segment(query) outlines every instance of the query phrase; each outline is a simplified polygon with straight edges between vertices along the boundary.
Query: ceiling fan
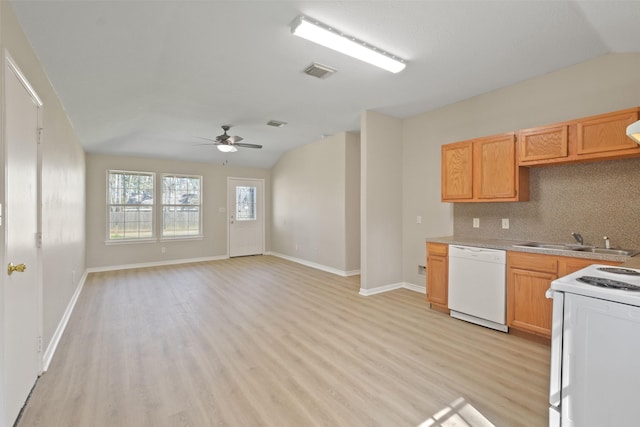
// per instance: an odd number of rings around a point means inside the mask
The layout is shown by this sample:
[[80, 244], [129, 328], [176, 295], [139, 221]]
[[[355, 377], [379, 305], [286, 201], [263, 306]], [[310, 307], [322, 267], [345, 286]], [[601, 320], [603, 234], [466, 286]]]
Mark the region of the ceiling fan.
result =
[[237, 152], [237, 147], [248, 148], [254, 148], [261, 149], [262, 145], [244, 143], [240, 143], [244, 138], [237, 136], [231, 136], [227, 134], [231, 127], [230, 125], [221, 125], [224, 132], [223, 134], [218, 136], [214, 139], [204, 138], [200, 138], [208, 141], [212, 141], [219, 151], [224, 152]]

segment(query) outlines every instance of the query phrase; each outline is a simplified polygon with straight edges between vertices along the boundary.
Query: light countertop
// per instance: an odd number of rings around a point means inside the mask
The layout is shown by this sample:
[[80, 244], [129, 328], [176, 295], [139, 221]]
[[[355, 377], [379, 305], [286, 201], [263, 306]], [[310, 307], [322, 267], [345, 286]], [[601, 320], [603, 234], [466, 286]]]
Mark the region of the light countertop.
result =
[[432, 243], [436, 243], [471, 246], [478, 247], [511, 251], [525, 252], [578, 258], [593, 259], [595, 264], [599, 261], [623, 262], [624, 267], [640, 269], [640, 254], [633, 257], [617, 255], [567, 250], [536, 248], [532, 247], [528, 248], [513, 246], [529, 242], [531, 240], [511, 240], [487, 239], [471, 237], [455, 236], [439, 237], [427, 238], [425, 242]]

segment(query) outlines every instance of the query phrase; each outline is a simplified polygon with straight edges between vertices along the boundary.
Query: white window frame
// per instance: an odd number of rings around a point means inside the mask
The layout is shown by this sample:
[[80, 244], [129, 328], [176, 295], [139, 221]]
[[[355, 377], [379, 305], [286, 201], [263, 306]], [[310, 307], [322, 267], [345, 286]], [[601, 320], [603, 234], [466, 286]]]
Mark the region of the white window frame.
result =
[[[109, 244], [123, 244], [156, 241], [156, 200], [155, 196], [156, 190], [156, 184], [155, 173], [143, 171], [134, 171], [110, 169], [106, 174], [106, 238], [105, 242]], [[112, 207], [141, 206], [139, 205], [124, 203], [111, 203], [111, 197], [110, 178], [112, 174], [121, 174], [150, 176], [152, 181], [152, 186], [151, 195], [153, 202], [147, 205], [151, 211], [151, 236], [145, 237], [117, 238], [115, 239], [111, 237], [111, 217], [110, 215]]]
[[[203, 179], [202, 175], [179, 174], [175, 173], [163, 173], [161, 176], [159, 192], [160, 194], [160, 200], [158, 213], [161, 217], [159, 222], [160, 230], [158, 234], [161, 240], [178, 240], [201, 239], [204, 237], [203, 230]], [[165, 226], [164, 219], [164, 215], [165, 207], [184, 207], [184, 204], [176, 204], [164, 203], [164, 182], [167, 177], [198, 179], [199, 181], [199, 204], [195, 205], [188, 204], [188, 206], [197, 207], [199, 215], [198, 222], [198, 234], [171, 235], [167, 236], [164, 235]]]

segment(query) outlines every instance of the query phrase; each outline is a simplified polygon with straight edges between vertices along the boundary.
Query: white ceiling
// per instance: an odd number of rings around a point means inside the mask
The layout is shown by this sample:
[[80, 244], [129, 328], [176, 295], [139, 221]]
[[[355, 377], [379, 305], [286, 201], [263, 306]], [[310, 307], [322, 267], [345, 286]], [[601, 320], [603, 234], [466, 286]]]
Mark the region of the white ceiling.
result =
[[[62, 102], [87, 152], [169, 158], [270, 168], [286, 150], [344, 131], [358, 131], [361, 111], [375, 110], [401, 119], [612, 52], [640, 52], [640, 1], [182, 1], [52, 1], [12, 0], [12, 6]], [[409, 66], [399, 74], [390, 73], [293, 36], [288, 25], [302, 13], [406, 59]], [[234, 125], [229, 134], [242, 136], [246, 143], [263, 144], [263, 150], [241, 149], [236, 153], [223, 154], [197, 137], [215, 138], [223, 124]], [[336, 68], [338, 72], [323, 81], [301, 73], [313, 61]], [[278, 129], [265, 124], [270, 118], [290, 123]]]

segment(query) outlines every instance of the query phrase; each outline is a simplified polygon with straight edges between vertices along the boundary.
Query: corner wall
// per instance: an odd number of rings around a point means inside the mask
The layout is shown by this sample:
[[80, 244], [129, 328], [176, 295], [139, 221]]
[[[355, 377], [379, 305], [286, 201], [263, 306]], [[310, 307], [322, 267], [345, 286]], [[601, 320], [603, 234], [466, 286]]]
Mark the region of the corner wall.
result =
[[403, 219], [402, 214], [403, 198], [402, 185], [403, 169], [402, 122], [398, 119], [371, 111], [367, 111], [362, 114], [361, 121], [361, 240], [361, 294], [369, 294], [385, 287], [396, 287], [403, 283], [402, 270], [403, 249], [402, 240]]
[[303, 146], [285, 153], [272, 169], [273, 190], [272, 231], [272, 249], [274, 253], [344, 275], [356, 273], [360, 267], [358, 254], [359, 238], [359, 217], [354, 216], [355, 204], [359, 204], [359, 138], [357, 134], [342, 133]]

